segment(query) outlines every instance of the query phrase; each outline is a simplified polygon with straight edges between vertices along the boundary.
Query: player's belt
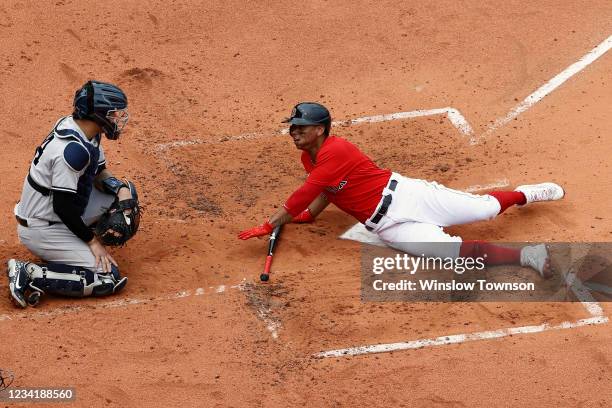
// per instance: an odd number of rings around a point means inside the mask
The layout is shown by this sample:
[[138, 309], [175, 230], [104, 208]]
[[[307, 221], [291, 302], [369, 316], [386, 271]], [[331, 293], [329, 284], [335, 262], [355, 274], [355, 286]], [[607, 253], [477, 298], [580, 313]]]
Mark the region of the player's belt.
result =
[[[27, 220], [20, 217], [16, 215], [17, 216], [15, 216], [18, 223], [22, 226], [28, 228], [29, 226], [29, 224]], [[54, 221], [36, 220], [39, 221], [42, 223], [47, 223], [49, 226], [52, 225], [59, 223]]]
[[44, 196], [48, 196], [50, 195], [50, 191], [48, 188], [44, 187], [39, 184], [33, 179], [29, 173], [28, 172], [27, 180], [31, 187], [35, 190], [40, 193]]
[[[392, 194], [387, 195], [383, 196], [382, 203], [378, 212], [370, 219], [370, 223], [377, 224], [387, 212], [392, 201]], [[394, 192], [396, 188], [399, 181], [393, 179], [389, 181], [388, 189]], [[373, 231], [373, 227], [366, 225], [366, 229], [369, 231]]]

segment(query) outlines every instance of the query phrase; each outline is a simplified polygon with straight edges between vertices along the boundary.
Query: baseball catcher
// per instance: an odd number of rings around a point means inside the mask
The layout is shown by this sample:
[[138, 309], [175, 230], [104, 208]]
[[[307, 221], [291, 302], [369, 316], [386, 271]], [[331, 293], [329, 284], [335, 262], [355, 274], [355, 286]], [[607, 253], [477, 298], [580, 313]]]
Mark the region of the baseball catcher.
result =
[[[549, 277], [551, 270], [548, 250], [545, 245], [524, 246], [520, 249], [502, 247], [483, 241], [463, 241], [461, 237], [450, 235], [444, 231], [444, 227], [492, 219], [514, 205], [522, 206], [536, 202], [558, 200], [565, 196], [562, 187], [552, 182], [519, 186], [513, 191], [495, 191], [485, 195], [475, 195], [447, 188], [438, 183], [406, 177], [379, 167], [353, 144], [342, 138], [330, 135], [331, 119], [329, 111], [322, 104], [305, 102], [294, 106], [291, 116], [283, 122], [290, 124], [289, 133], [296, 147], [302, 151], [301, 160], [308, 175], [305, 183], [290, 196], [279, 211], [263, 224], [239, 233], [238, 237], [243, 240], [269, 234], [276, 226], [291, 222], [297, 223], [312, 222], [331, 203], [354, 217], [390, 247], [415, 255], [438, 257], [484, 257], [488, 265], [513, 264], [531, 267], [543, 277]], [[444, 245], [432, 245], [427, 243], [448, 243]]]
[[132, 182], [118, 180], [108, 171], [101, 143], [101, 133], [111, 140], [117, 140], [128, 121], [127, 98], [124, 92], [115, 85], [98, 81], [89, 81], [75, 92], [73, 114], [58, 119], [52, 130], [37, 149], [24, 182], [21, 198], [14, 209], [20, 241], [36, 256], [45, 261], [44, 265], [12, 259], [8, 261], [9, 292], [13, 301], [19, 308], [37, 304], [42, 294], [48, 293], [75, 297], [111, 295], [123, 289], [128, 279], [120, 275], [117, 263], [107, 251], [105, 245], [116, 246], [124, 244], [137, 233], [141, 213], [136, 188]]

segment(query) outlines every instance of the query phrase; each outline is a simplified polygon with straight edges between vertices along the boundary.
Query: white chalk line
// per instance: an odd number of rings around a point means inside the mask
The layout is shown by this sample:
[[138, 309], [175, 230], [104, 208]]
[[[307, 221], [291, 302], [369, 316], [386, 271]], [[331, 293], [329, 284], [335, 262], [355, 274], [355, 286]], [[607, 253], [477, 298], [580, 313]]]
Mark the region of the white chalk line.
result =
[[[207, 291], [202, 287], [191, 290], [183, 290], [169, 294], [156, 297], [134, 298], [127, 298], [81, 306], [77, 305], [56, 308], [49, 310], [42, 310], [29, 308], [21, 312], [17, 312], [10, 315], [6, 314], [0, 315], [0, 321], [11, 320], [17, 317], [26, 317], [30, 318], [60, 316], [60, 315], [77, 313], [99, 309], [121, 308], [130, 306], [184, 298], [195, 296], [203, 296]], [[226, 291], [227, 285], [219, 285], [215, 287], [209, 287], [208, 292], [220, 294]], [[240, 284], [229, 286], [230, 289], [236, 289], [243, 290], [245, 278]]]
[[[363, 224], [357, 223], [338, 237], [341, 239], [352, 240], [378, 246], [386, 246], [378, 237], [378, 235], [367, 230]], [[510, 185], [509, 180], [504, 178], [504, 179], [497, 180], [485, 185], [475, 185], [467, 187], [462, 191], [471, 193], [475, 193], [494, 189], [507, 187]]]
[[595, 282], [588, 282], [584, 283], [584, 285], [593, 291], [598, 292], [604, 293], [608, 295], [612, 295], [612, 287]]
[[[455, 344], [479, 340], [486, 340], [505, 337], [518, 334], [537, 333], [554, 330], [571, 329], [591, 325], [599, 325], [609, 323], [609, 318], [605, 316], [602, 307], [594, 298], [586, 286], [590, 287], [594, 286], [602, 291], [609, 290], [607, 286], [589, 283], [583, 284], [581, 280], [576, 277], [575, 273], [570, 270], [565, 277], [565, 281], [585, 309], [591, 317], [573, 322], [565, 322], [555, 325], [544, 324], [532, 326], [524, 326], [472, 333], [451, 335], [434, 338], [421, 339], [405, 342], [362, 346], [326, 351], [315, 354], [315, 357], [320, 358], [350, 356], [379, 353], [446, 345]], [[368, 234], [375, 235], [364, 229], [356, 237], [363, 237], [363, 231]], [[580, 258], [580, 254], [575, 254], [575, 258]], [[474, 186], [474, 190], [478, 190], [477, 186]], [[488, 185], [481, 188], [488, 189]]]
[[332, 350], [316, 353], [313, 357], [323, 358], [353, 356], [366, 354], [383, 353], [403, 350], [416, 349], [420, 349], [430, 347], [463, 343], [472, 341], [496, 339], [514, 335], [534, 333], [539, 333], [548, 331], [570, 329], [592, 325], [598, 325], [608, 323], [608, 317], [600, 316], [577, 320], [576, 322], [563, 322], [556, 325], [552, 325], [545, 323], [540, 325], [516, 327], [496, 330], [436, 337], [405, 342], [371, 345]]
[[[468, 136], [473, 134], [473, 129], [461, 113], [456, 108], [449, 107], [435, 109], [398, 112], [387, 114], [360, 117], [348, 120], [332, 122], [332, 126], [347, 126], [365, 123], [375, 123], [438, 115], [445, 115], [454, 127], [455, 127], [463, 134]], [[259, 139], [273, 137], [288, 134], [289, 128], [284, 128], [274, 133], [246, 133], [237, 135], [220, 137], [208, 140], [203, 139], [183, 140], [176, 141], [158, 144], [154, 147], [156, 151], [161, 151], [188, 146], [203, 144], [216, 144], [231, 141], [235, 141]]]
[[237, 135], [218, 137], [214, 139], [203, 139], [199, 138], [190, 140], [181, 140], [159, 144], [155, 145], [155, 151], [162, 152], [170, 149], [203, 144], [216, 144], [231, 141], [249, 140], [269, 137], [282, 134], [279, 132], [275, 134], [261, 133], [246, 133]]
[[[530, 108], [552, 92], [572, 77], [583, 70], [589, 65], [601, 57], [612, 48], [612, 35], [611, 35], [577, 61], [548, 81], [514, 107], [504, 116], [495, 120], [481, 135], [475, 137], [473, 128], [457, 108], [448, 107], [425, 110], [419, 110], [361, 117], [348, 120], [331, 122], [335, 126], [347, 126], [365, 123], [375, 123], [436, 115], [445, 115], [454, 127], [465, 136], [470, 136], [469, 143], [474, 145]], [[223, 142], [266, 138], [287, 134], [289, 129], [285, 128], [274, 133], [264, 133], [252, 132], [236, 135], [219, 137], [212, 139], [204, 139], [182, 140], [157, 144], [154, 150], [161, 151], [193, 145], [223, 143]]]
[[[349, 120], [332, 122], [332, 126], [348, 126], [366, 123], [376, 123], [422, 117], [438, 115], [446, 115], [450, 122], [454, 126], [462, 133], [466, 135], [472, 134], [473, 130], [467, 121], [457, 109], [450, 107], [444, 107], [446, 108], [441, 108], [426, 110], [419, 110], [386, 114], [361, 117]], [[286, 128], [280, 131], [281, 134], [288, 134], [289, 130], [290, 129]]]
[[[572, 291], [576, 297], [586, 309], [592, 317], [603, 316], [603, 310], [600, 304], [595, 300], [590, 291], [578, 277], [571, 266], [565, 275], [565, 283]], [[584, 257], [588, 252], [588, 247], [584, 246], [570, 247], [573, 259], [584, 259]]]
[[592, 317], [572, 322], [563, 322], [556, 325], [545, 324], [500, 329], [489, 331], [443, 336], [432, 338], [421, 339], [405, 342], [361, 346], [327, 351], [316, 353], [313, 357], [322, 358], [352, 356], [367, 354], [383, 353], [397, 351], [463, 343], [478, 340], [487, 340], [520, 334], [537, 333], [548, 331], [577, 328], [583, 326], [607, 324], [610, 318], [603, 316], [603, 310], [600, 304], [596, 302], [590, 293], [571, 271], [566, 277], [566, 281], [578, 299]]
[[253, 297], [258, 295], [254, 289], [254, 285], [246, 284], [241, 287], [241, 290], [246, 293], [247, 298], [250, 304], [252, 304], [258, 318], [266, 324], [266, 329], [270, 332], [273, 339], [276, 340], [279, 336], [278, 332], [282, 326], [280, 320], [271, 316], [272, 309], [261, 301], [255, 302]]
[[505, 179], [500, 179], [495, 181], [488, 184], [480, 185], [474, 185], [468, 187], [462, 190], [469, 193], [476, 193], [484, 191], [487, 191], [500, 188], [505, 188], [511, 185], [510, 184], [509, 180], [504, 178]]
[[603, 310], [601, 306], [594, 298], [587, 287], [574, 275], [571, 273], [566, 276], [566, 280], [568, 283], [571, 289], [577, 298], [585, 308], [590, 315], [594, 317], [603, 316]]
[[[347, 126], [365, 123], [375, 123], [437, 115], [445, 115], [454, 127], [465, 136], [470, 136], [470, 144], [475, 144], [526, 111], [555, 90], [572, 77], [583, 70], [589, 65], [601, 57], [612, 48], [612, 37], [611, 35], [577, 61], [548, 81], [515, 106], [504, 116], [495, 120], [481, 135], [475, 137], [473, 128], [457, 108], [448, 107], [425, 110], [419, 110], [361, 117], [348, 120], [331, 122], [335, 126]], [[158, 144], [155, 146], [155, 150], [160, 151], [194, 145], [226, 142], [233, 141], [259, 139], [288, 134], [288, 128], [273, 133], [264, 133], [252, 132], [229, 136], [224, 136], [211, 139], [204, 139], [182, 140]]]
[[[0, 315], [0, 322], [22, 317], [33, 318], [40, 318], [57, 316], [101, 309], [105, 309], [122, 308], [134, 305], [153, 303], [164, 301], [180, 299], [195, 296], [201, 296], [207, 293], [206, 289], [200, 287], [193, 290], [188, 289], [157, 297], [137, 298], [127, 298], [81, 306], [77, 305], [56, 308], [49, 310], [34, 309], [29, 308], [23, 311], [15, 313], [11, 315], [5, 314]], [[261, 307], [257, 309], [257, 316], [266, 324], [266, 328], [274, 339], [278, 339], [278, 332], [281, 327], [281, 323], [269, 317], [271, 310], [268, 308]], [[209, 287], [208, 292], [216, 294], [221, 294], [227, 291], [227, 289], [237, 289], [241, 291], [245, 289], [246, 278], [240, 283], [232, 286], [220, 285], [213, 287]]]
[[612, 35], [611, 35], [577, 61], [558, 74], [536, 90], [515, 106], [504, 116], [494, 121], [484, 133], [477, 138], [473, 136], [470, 140], [470, 144], [476, 144], [481, 139], [489, 135], [498, 128], [506, 124], [530, 108], [552, 92], [572, 77], [602, 56], [612, 48]]
[[270, 314], [271, 310], [268, 308], [261, 308], [261, 307], [257, 309], [258, 316], [266, 325], [266, 329], [270, 332], [273, 339], [278, 339], [278, 332], [281, 327], [281, 323], [278, 321], [270, 318]]

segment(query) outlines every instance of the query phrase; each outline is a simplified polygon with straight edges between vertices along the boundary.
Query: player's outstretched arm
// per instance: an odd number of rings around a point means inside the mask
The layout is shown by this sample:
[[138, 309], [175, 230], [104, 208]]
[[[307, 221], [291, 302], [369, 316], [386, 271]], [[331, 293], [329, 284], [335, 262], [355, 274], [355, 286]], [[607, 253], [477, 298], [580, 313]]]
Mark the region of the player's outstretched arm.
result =
[[252, 238], [261, 236], [268, 235], [273, 231], [275, 227], [291, 222], [292, 216], [284, 209], [286, 208], [282, 208], [268, 220], [261, 225], [242, 231], [238, 234], [238, 238], [244, 240]]
[[287, 209], [293, 208], [297, 211], [304, 210], [296, 215], [296, 217], [300, 216], [307, 208], [308, 203], [313, 206], [314, 216], [318, 215], [328, 204], [320, 196], [324, 187], [307, 182], [292, 194], [282, 208], [267, 221], [263, 224], [240, 232], [238, 238], [244, 240], [256, 237], [267, 235], [271, 233], [275, 227], [291, 222], [294, 218]]

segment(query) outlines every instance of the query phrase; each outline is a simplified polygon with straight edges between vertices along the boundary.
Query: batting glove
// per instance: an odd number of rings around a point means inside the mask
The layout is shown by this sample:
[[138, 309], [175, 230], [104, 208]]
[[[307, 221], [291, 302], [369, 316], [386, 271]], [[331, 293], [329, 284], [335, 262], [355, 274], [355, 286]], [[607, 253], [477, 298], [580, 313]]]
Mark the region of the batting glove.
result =
[[268, 235], [274, 230], [274, 226], [268, 221], [263, 224], [243, 231], [238, 234], [238, 238], [242, 240], [246, 240], [255, 237], [263, 236]]
[[292, 219], [293, 224], [294, 223], [309, 223], [313, 221], [315, 219], [308, 208], [306, 208], [306, 209]]

